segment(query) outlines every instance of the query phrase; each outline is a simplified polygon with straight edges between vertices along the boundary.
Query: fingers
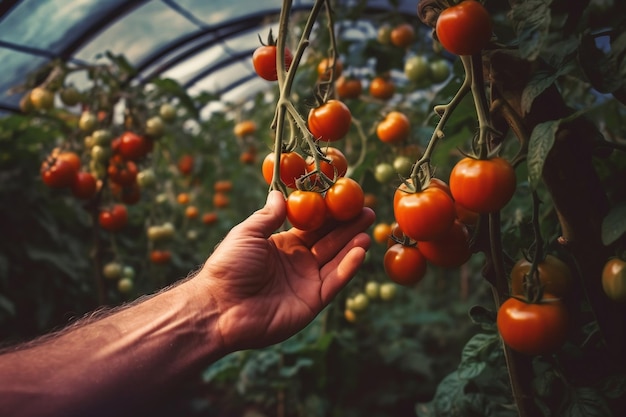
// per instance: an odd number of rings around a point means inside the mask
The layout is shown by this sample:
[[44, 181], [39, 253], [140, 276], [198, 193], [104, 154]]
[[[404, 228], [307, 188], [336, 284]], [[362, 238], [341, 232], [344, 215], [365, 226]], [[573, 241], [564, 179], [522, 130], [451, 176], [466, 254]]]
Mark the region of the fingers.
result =
[[279, 191], [273, 190], [268, 193], [267, 200], [265, 206], [255, 212], [236, 227], [240, 232], [245, 232], [250, 236], [267, 238], [282, 225], [286, 218], [286, 203], [283, 194]]

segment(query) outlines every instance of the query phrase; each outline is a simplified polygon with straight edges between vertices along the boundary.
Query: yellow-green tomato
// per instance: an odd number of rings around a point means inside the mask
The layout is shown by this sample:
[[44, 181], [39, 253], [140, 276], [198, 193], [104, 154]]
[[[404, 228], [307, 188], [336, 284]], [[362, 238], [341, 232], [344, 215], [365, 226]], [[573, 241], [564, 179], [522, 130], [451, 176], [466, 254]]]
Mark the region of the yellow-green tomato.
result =
[[123, 270], [123, 266], [120, 263], [116, 262], [110, 262], [104, 265], [103, 272], [104, 277], [108, 279], [113, 280], [119, 279], [122, 275]]
[[363, 311], [366, 310], [369, 304], [369, 299], [365, 293], [358, 293], [353, 297], [352, 310], [358, 313]]
[[366, 283], [365, 288], [365, 293], [369, 299], [376, 299], [379, 297], [380, 291], [380, 285], [378, 282], [374, 281], [370, 281]]
[[380, 285], [380, 298], [385, 301], [387, 301], [392, 300], [395, 296], [397, 288], [397, 286], [393, 283], [391, 283], [387, 282]]

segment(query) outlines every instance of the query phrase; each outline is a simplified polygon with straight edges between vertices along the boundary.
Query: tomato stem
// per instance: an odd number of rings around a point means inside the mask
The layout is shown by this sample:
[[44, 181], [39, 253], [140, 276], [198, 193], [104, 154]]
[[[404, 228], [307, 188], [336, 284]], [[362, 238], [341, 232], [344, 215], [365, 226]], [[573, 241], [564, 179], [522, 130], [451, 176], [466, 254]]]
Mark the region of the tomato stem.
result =
[[478, 136], [476, 143], [479, 159], [487, 159], [489, 151], [487, 134], [492, 130], [489, 117], [488, 108], [489, 108], [485, 92], [483, 76], [482, 59], [481, 53], [470, 56], [462, 56], [463, 61], [468, 60], [471, 67], [471, 88], [478, 120], [479, 129]]

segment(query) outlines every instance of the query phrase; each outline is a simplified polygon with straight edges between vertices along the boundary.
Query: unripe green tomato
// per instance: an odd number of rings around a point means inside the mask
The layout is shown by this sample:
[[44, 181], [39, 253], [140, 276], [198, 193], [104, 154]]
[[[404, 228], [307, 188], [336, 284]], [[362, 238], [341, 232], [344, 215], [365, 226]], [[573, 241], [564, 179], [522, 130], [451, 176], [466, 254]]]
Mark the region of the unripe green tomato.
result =
[[108, 279], [113, 280], [119, 279], [122, 275], [123, 267], [120, 263], [116, 262], [108, 262], [103, 268], [103, 273], [104, 277]]
[[133, 267], [128, 265], [127, 265], [123, 267], [122, 272], [122, 278], [126, 278], [133, 279], [135, 276], [135, 271]]
[[100, 163], [106, 163], [109, 159], [111, 155], [111, 151], [110, 148], [108, 148], [98, 145], [94, 145], [91, 149], [91, 157], [93, 161], [96, 161]]
[[162, 231], [164, 234], [166, 238], [171, 238], [173, 237], [175, 233], [175, 229], [174, 225], [170, 222], [166, 222], [162, 224]]
[[404, 66], [404, 72], [407, 78], [411, 81], [415, 83], [421, 84], [425, 84], [430, 81], [430, 66], [428, 60], [425, 56], [416, 55], [407, 59]]
[[188, 240], [195, 241], [198, 237], [198, 231], [194, 229], [189, 229], [191, 230], [188, 230], [186, 235]]
[[398, 174], [404, 177], [408, 177], [412, 171], [413, 165], [413, 161], [409, 157], [400, 155], [396, 157], [393, 162], [393, 167]]
[[176, 117], [176, 108], [172, 105], [168, 103], [163, 103], [165, 104], [162, 104], [159, 110], [159, 114], [163, 121], [168, 122], [172, 122]]
[[436, 59], [430, 63], [430, 76], [433, 83], [440, 83], [447, 80], [451, 72], [450, 66], [445, 59]]
[[153, 116], [146, 121], [145, 130], [146, 134], [154, 138], [158, 138], [162, 136], [164, 131], [164, 124], [162, 118], [159, 116]]
[[90, 149], [92, 149], [96, 144], [94, 138], [90, 135], [86, 136], [85, 136], [83, 140], [85, 148]]
[[94, 141], [94, 145], [98, 145], [108, 147], [110, 144], [112, 139], [112, 135], [110, 131], [106, 129], [99, 129], [94, 131], [91, 135]]
[[91, 174], [95, 176], [96, 178], [100, 179], [104, 178], [107, 172], [106, 165], [103, 163], [97, 160], [93, 160], [89, 161], [89, 167]]
[[73, 106], [79, 103], [82, 97], [79, 91], [75, 87], [71, 86], [67, 86], [60, 91], [59, 96], [61, 102], [67, 106]]
[[391, 42], [391, 33], [392, 29], [390, 25], [388, 24], [384, 24], [378, 29], [377, 34], [377, 38], [378, 42], [384, 45], [389, 45]]
[[394, 168], [391, 164], [387, 163], [380, 163], [375, 167], [374, 174], [375, 178], [379, 183], [384, 184], [389, 183], [392, 179], [396, 178], [397, 174]]
[[347, 299], [346, 297], [345, 307], [348, 311], [349, 310], [353, 311], [354, 304], [354, 300], [352, 297], [348, 297]]
[[378, 282], [374, 281], [370, 281], [366, 283], [365, 289], [365, 293], [369, 299], [376, 299], [379, 297], [380, 293], [380, 285]]
[[369, 304], [369, 299], [365, 293], [358, 293], [353, 297], [353, 301], [352, 310], [358, 313], [363, 311], [366, 310]]
[[169, 199], [167, 195], [168, 194], [162, 193], [155, 195], [155, 202], [158, 204], [162, 204], [166, 203]]
[[89, 111], [84, 111], [81, 115], [79, 119], [78, 125], [80, 130], [87, 132], [91, 132], [95, 127], [97, 122], [97, 118], [95, 114]]
[[134, 285], [133, 280], [129, 278], [121, 278], [118, 282], [118, 291], [123, 294], [126, 294], [130, 293], [133, 289]]
[[147, 168], [137, 173], [137, 184], [142, 188], [147, 188], [152, 186], [156, 184], [156, 174], [152, 168]]
[[380, 298], [385, 301], [388, 301], [394, 298], [397, 289], [396, 284], [388, 282], [387, 282], [380, 285]]

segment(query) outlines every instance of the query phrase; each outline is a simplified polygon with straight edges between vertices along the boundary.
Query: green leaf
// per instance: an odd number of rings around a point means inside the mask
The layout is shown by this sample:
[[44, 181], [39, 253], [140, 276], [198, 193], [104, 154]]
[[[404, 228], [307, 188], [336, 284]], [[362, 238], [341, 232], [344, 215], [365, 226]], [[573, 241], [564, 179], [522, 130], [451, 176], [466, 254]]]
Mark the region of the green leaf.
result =
[[495, 312], [484, 307], [479, 305], [477, 305], [470, 308], [469, 315], [472, 321], [476, 324], [480, 325], [483, 329], [488, 330], [495, 330], [496, 322], [496, 314]]
[[[614, 50], [607, 54], [600, 50], [595, 44], [595, 40], [590, 34], [586, 34], [581, 40], [578, 60], [585, 75], [593, 87], [601, 93], [610, 93], [619, 89], [623, 84], [625, 75], [620, 73], [620, 57], [616, 55]], [[620, 43], [620, 38], [626, 39], [622, 34], [616, 42]]]
[[626, 202], [613, 207], [605, 217], [603, 220], [601, 228], [601, 237], [604, 245], [610, 245], [620, 238], [626, 231]]
[[567, 404], [567, 407], [561, 415], [563, 417], [602, 417], [611, 416], [612, 413], [605, 400], [595, 389], [584, 387], [574, 388], [570, 391], [570, 400]]
[[291, 378], [295, 376], [299, 371], [299, 370], [303, 368], [307, 368], [311, 367], [314, 363], [313, 359], [307, 358], [299, 358], [294, 365], [290, 366], [282, 366], [279, 372], [280, 376], [287, 378]]
[[554, 144], [555, 136], [561, 124], [562, 120], [553, 120], [538, 124], [534, 129], [529, 140], [529, 145], [527, 159], [529, 182], [532, 189], [536, 188], [541, 179], [544, 164], [547, 156]]
[[516, 33], [518, 37], [520, 54], [524, 58], [530, 60], [536, 59], [540, 54], [549, 32], [549, 28], [551, 21], [551, 12], [550, 8], [551, 0], [529, 0], [522, 2], [517, 2], [511, 10], [509, 16], [513, 24]]
[[471, 379], [476, 377], [487, 367], [486, 360], [489, 356], [494, 344], [498, 342], [498, 336], [495, 334], [478, 333], [469, 340], [463, 349], [461, 362], [458, 368], [458, 374], [459, 378], [467, 379]]

